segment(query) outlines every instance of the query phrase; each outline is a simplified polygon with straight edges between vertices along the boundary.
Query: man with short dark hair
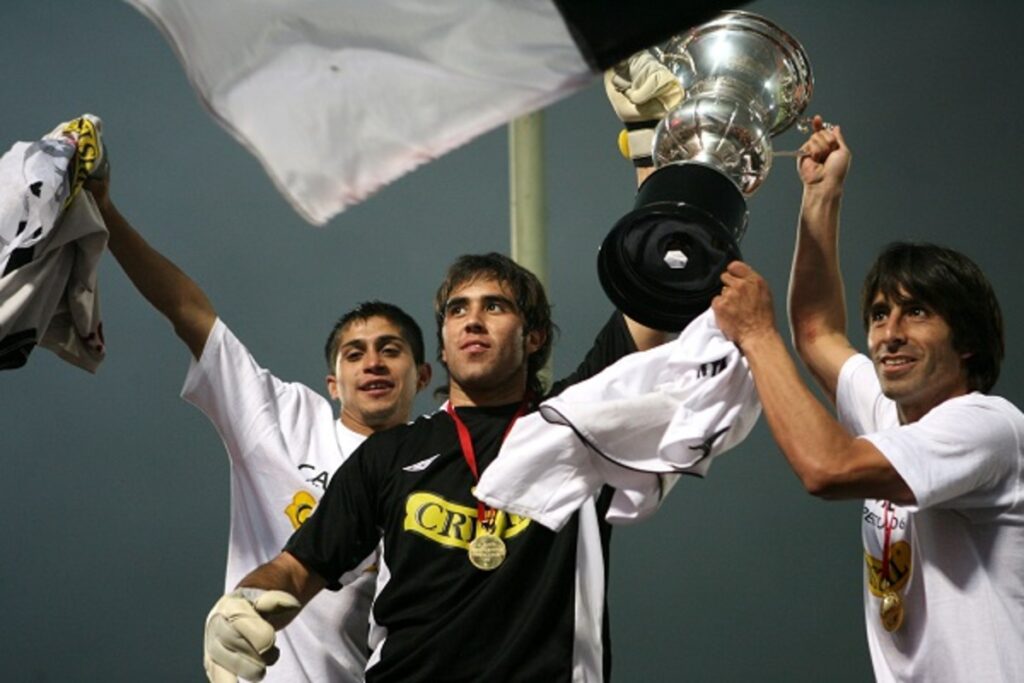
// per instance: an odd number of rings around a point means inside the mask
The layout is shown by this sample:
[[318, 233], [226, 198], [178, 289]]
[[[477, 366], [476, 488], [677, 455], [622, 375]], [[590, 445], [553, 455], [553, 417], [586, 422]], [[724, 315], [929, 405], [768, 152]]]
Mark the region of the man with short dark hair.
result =
[[[207, 415], [222, 438], [231, 462], [231, 523], [225, 583], [230, 589], [250, 570], [275, 556], [294, 530], [300, 527], [314, 510], [332, 475], [370, 433], [408, 422], [416, 393], [430, 382], [430, 366], [425, 361], [422, 331], [411, 317], [395, 305], [375, 301], [363, 303], [343, 316], [329, 333], [325, 349], [328, 368], [326, 383], [330, 397], [341, 402], [337, 418], [329, 401], [303, 384], [282, 381], [263, 369], [217, 315], [208, 298], [194, 281], [148, 244], [119, 213], [111, 200], [106, 179], [88, 183], [110, 233], [110, 249], [139, 292], [168, 319], [193, 356], [181, 395]], [[279, 661], [269, 680], [350, 683], [361, 681], [367, 655], [366, 644], [375, 573], [366, 570], [373, 552], [371, 547], [339, 593], [320, 595], [278, 643]], [[221, 671], [219, 680], [235, 680]]]
[[[380, 542], [380, 571], [373, 611], [367, 681], [602, 681], [609, 674], [610, 654], [604, 601], [610, 528], [604, 517], [613, 493], [609, 487], [587, 501], [557, 534], [525, 518], [485, 507], [472, 494], [477, 479], [497, 455], [505, 434], [519, 416], [534, 409], [541, 397], [538, 373], [550, 350], [553, 331], [546, 294], [537, 277], [502, 255], [462, 256], [451, 266], [434, 300], [441, 360], [448, 372], [449, 400], [439, 412], [369, 438], [335, 475], [317, 511], [291, 539], [282, 554], [241, 581], [239, 590], [220, 599], [207, 623], [206, 648], [212, 659], [246, 677], [258, 678], [272, 658], [273, 631], [324, 587], [337, 588], [340, 578]], [[592, 351], [571, 377], [556, 384], [550, 393], [593, 375], [625, 354], [662, 343], [666, 335], [640, 326], [616, 313], [599, 335]]]
[[747, 265], [734, 261], [722, 278], [726, 288], [712, 304], [721, 329], [741, 348], [749, 362], [770, 428], [788, 462], [811, 494], [830, 499], [866, 498], [862, 518], [865, 568], [864, 601], [868, 643], [878, 681], [1024, 681], [1024, 415], [1007, 400], [987, 394], [996, 382], [1004, 348], [1001, 312], [991, 287], [979, 267], [959, 252], [933, 245], [896, 243], [882, 252], [865, 281], [861, 310], [868, 339], [869, 356], [857, 354], [848, 340], [838, 256], [839, 209], [851, 157], [839, 129], [825, 129], [819, 117], [798, 164], [804, 192], [790, 287], [789, 307], [794, 344], [807, 367], [836, 406], [840, 421], [833, 418], [804, 386], [773, 322], [770, 294], [764, 280]]
[[[339, 420], [341, 424], [363, 436], [410, 420], [414, 395], [430, 382], [430, 367], [426, 362], [422, 331], [413, 318], [398, 306], [380, 301], [362, 302], [340, 318], [330, 332], [325, 343], [325, 357], [328, 369], [326, 383], [330, 397], [340, 402]], [[411, 359], [416, 376], [412, 383], [403, 374], [407, 371], [406, 362]]]

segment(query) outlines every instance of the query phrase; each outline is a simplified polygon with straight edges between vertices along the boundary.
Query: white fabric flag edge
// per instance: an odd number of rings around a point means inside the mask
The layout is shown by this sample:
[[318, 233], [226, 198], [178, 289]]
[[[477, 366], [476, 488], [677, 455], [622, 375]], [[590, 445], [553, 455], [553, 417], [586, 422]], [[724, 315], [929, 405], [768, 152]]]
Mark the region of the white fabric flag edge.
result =
[[180, 0], [125, 0], [157, 25], [175, 52], [203, 106], [234, 137], [258, 159], [278, 189], [307, 221], [318, 225], [407, 172], [522, 114], [541, 108], [585, 86], [593, 76], [551, 0], [388, 0], [306, 1], [298, 11], [290, 1], [260, 0], [246, 4], [244, 14], [232, 3], [205, 2], [197, 5]]

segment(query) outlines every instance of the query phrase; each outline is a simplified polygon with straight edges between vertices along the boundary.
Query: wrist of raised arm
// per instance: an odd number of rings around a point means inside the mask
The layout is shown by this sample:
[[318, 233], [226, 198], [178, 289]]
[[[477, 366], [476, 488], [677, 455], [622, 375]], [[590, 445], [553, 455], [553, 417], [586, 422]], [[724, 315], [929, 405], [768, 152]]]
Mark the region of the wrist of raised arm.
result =
[[813, 184], [805, 185], [803, 195], [803, 205], [805, 209], [810, 208], [831, 209], [836, 208], [840, 205], [844, 191], [842, 183], [837, 183], [826, 181]]
[[758, 359], [768, 357], [780, 353], [787, 354], [784, 341], [778, 331], [773, 326], [762, 329], [745, 334], [738, 344], [746, 357], [752, 362]]

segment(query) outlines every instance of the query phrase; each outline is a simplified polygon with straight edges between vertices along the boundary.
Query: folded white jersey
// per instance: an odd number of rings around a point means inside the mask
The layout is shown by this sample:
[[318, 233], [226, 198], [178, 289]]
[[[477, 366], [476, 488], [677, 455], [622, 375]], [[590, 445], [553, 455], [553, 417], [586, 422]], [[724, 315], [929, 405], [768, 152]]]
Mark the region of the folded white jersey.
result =
[[538, 411], [518, 420], [505, 441], [497, 459], [484, 471], [476, 488], [477, 498], [494, 507], [529, 517], [550, 528], [559, 530], [580, 505], [607, 484], [617, 489], [606, 519], [618, 523], [639, 520], [655, 512], [681, 474], [704, 476], [714, 459], [746, 438], [761, 412], [748, 365], [734, 344], [723, 336], [710, 309], [693, 321], [675, 341], [624, 358], [597, 375], [542, 403]]
[[36, 344], [49, 348], [65, 360], [94, 373], [104, 356], [104, 351], [95, 272], [107, 240], [107, 231], [90, 194], [80, 191], [88, 173], [100, 162], [102, 145], [99, 134], [101, 124], [98, 118], [86, 115], [60, 126], [40, 141], [15, 143], [0, 159], [0, 370], [21, 367]]

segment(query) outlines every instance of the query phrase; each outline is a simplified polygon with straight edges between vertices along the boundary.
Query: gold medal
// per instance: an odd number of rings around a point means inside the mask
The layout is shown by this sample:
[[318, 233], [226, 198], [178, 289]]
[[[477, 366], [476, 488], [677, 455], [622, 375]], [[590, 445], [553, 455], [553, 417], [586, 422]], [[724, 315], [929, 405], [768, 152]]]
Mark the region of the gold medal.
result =
[[904, 619], [904, 609], [902, 599], [896, 591], [889, 590], [883, 593], [880, 604], [880, 618], [882, 626], [889, 632], [894, 632], [900, 628]]
[[468, 557], [473, 566], [483, 571], [491, 571], [499, 567], [505, 559], [507, 553], [504, 541], [497, 536], [490, 534], [481, 534], [474, 538], [468, 546]]
[[[504, 541], [494, 533], [494, 523], [496, 511], [487, 507], [482, 501], [477, 500], [477, 519], [480, 533], [468, 544], [468, 558], [473, 566], [483, 571], [493, 571], [504, 562], [507, 552]], [[453, 405], [449, 400], [445, 409], [455, 426], [463, 456], [475, 481], [480, 481], [475, 452], [470, 432], [458, 415]], [[532, 396], [528, 391], [522, 398], [502, 437], [502, 442], [518, 418], [528, 409]]]

